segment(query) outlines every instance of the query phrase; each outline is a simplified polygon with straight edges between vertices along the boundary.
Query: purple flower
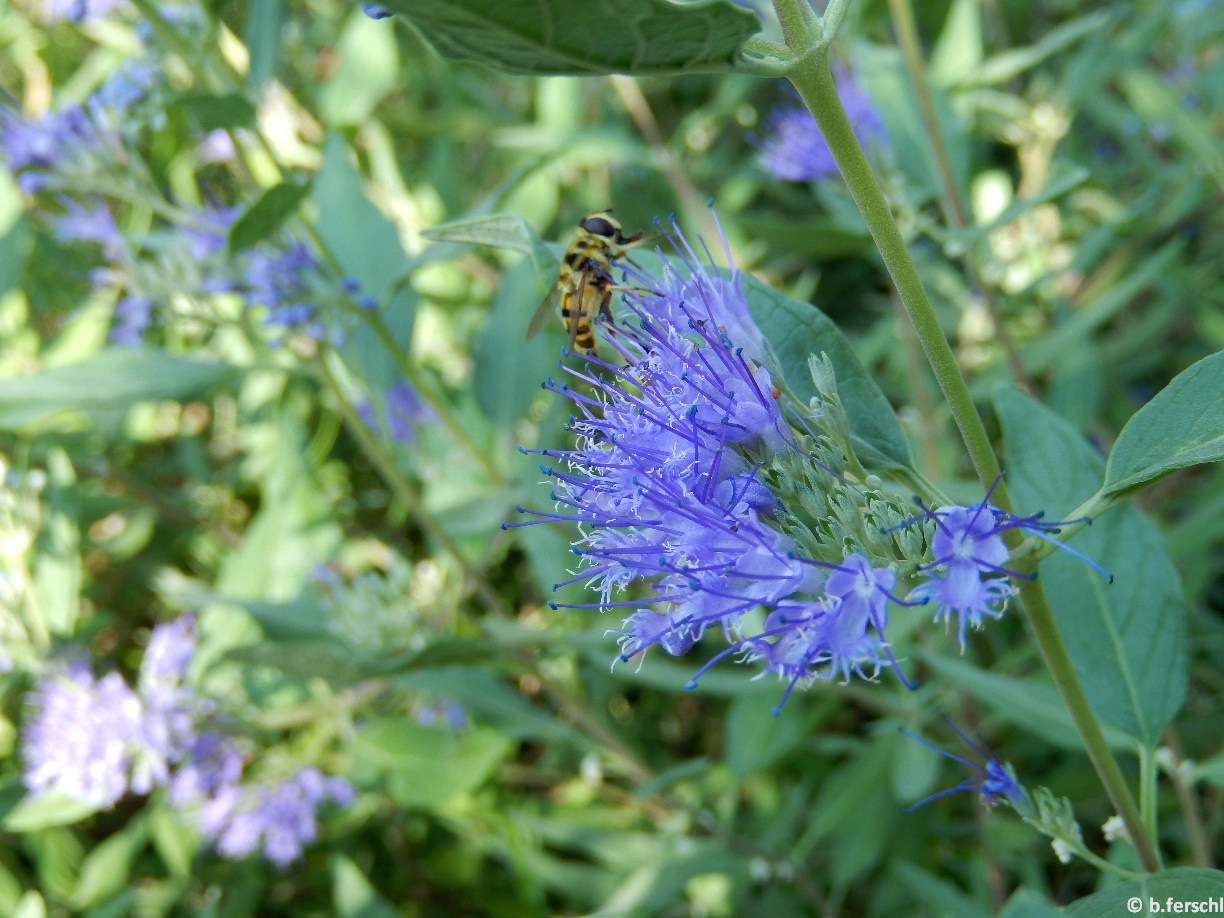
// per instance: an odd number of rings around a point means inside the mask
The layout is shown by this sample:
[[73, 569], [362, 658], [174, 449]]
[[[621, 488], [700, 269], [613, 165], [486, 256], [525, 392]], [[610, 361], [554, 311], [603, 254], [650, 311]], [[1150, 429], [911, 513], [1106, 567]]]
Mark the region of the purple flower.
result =
[[306, 767], [282, 782], [259, 785], [230, 785], [222, 788], [201, 807], [198, 822], [201, 831], [224, 857], [241, 858], [262, 848], [264, 857], [283, 869], [300, 857], [303, 845], [317, 836], [316, 808], [327, 799], [343, 805], [355, 799], [353, 787], [342, 778], [326, 778], [314, 768]]
[[200, 733], [192, 738], [191, 743], [184, 749], [182, 760], [170, 780], [168, 792], [170, 801], [177, 807], [184, 808], [200, 805], [214, 796], [229, 797], [228, 789], [240, 783], [245, 760], [242, 750], [232, 738], [220, 733], [210, 731]]
[[122, 1], [120, 0], [48, 0], [44, 8], [44, 17], [47, 21], [52, 22], [61, 20], [73, 23], [81, 23], [91, 19], [103, 18]]
[[393, 12], [375, 3], [362, 2], [361, 5], [362, 12], [368, 17], [375, 20], [379, 20], [387, 18], [393, 15]]
[[53, 184], [52, 174], [72, 157], [85, 155], [100, 146], [102, 138], [81, 105], [72, 104], [61, 109], [48, 112], [39, 119], [28, 121], [6, 109], [0, 109], [0, 154], [11, 171], [19, 174], [18, 183], [23, 193], [34, 194]]
[[[685, 254], [686, 277], [669, 267], [661, 280], [639, 271], [627, 272], [634, 283], [656, 292], [631, 299], [631, 318], [610, 331], [610, 343], [627, 367], [588, 354], [587, 369], [567, 371], [587, 384], [580, 389], [549, 380], [544, 387], [571, 400], [577, 410], [568, 427], [578, 437], [574, 450], [541, 452], [553, 463], [540, 469], [555, 482], [552, 497], [567, 513], [528, 512], [539, 522], [577, 523], [580, 534], [573, 548], [581, 566], [568, 583], [584, 581], [599, 594], [599, 601], [573, 608], [634, 607], [619, 633], [620, 658], [626, 661], [656, 645], [673, 656], [685, 653], [712, 627], [721, 630], [730, 646], [694, 674], [690, 688], [710, 665], [735, 652], [789, 682], [783, 702], [795, 685], [835, 676], [873, 676], [883, 664], [896, 665], [883, 638], [886, 606], [896, 575], [853, 553], [838, 566], [800, 557], [798, 544], [774, 527], [785, 509], [759, 473], [777, 453], [815, 462], [797, 446], [765, 367], [752, 362], [727, 329], [742, 328], [746, 338], [763, 341], [747, 312], [737, 272], [727, 279], [700, 266], [682, 236], [676, 247]], [[641, 600], [615, 601], [611, 596], [637, 580], [648, 584], [661, 608], [642, 608]], [[760, 606], [769, 611], [763, 632], [745, 635], [745, 614]]]
[[26, 728], [24, 738], [24, 782], [33, 796], [53, 792], [109, 809], [129, 788], [141, 794], [164, 779], [168, 771], [166, 752], [148, 733], [143, 703], [116, 672], [97, 680], [84, 661], [75, 661], [65, 671], [44, 677], [31, 699], [37, 713]]
[[252, 302], [271, 308], [276, 307], [300, 295], [307, 288], [306, 275], [317, 270], [318, 264], [305, 244], [297, 242], [285, 249], [274, 252], [256, 252], [251, 255], [249, 266], [244, 278], [246, 291]]
[[111, 330], [110, 338], [113, 343], [127, 347], [137, 347], [143, 342], [143, 333], [150, 326], [153, 303], [149, 297], [128, 295], [117, 301], [114, 310], [117, 323]]
[[984, 615], [997, 618], [1003, 614], [1006, 602], [1014, 593], [1014, 586], [1005, 578], [1025, 576], [1002, 566], [1010, 553], [1001, 534], [1010, 529], [1019, 529], [1051, 543], [1079, 558], [1112, 580], [1101, 568], [1070, 547], [1050, 537], [1069, 522], [1043, 522], [1039, 516], [1019, 517], [1005, 512], [983, 501], [967, 507], [951, 506], [929, 510], [892, 528], [901, 528], [923, 518], [935, 521], [937, 529], [931, 540], [932, 561], [920, 567], [919, 572], [927, 572], [928, 579], [913, 589], [907, 599], [916, 603], [936, 602], [935, 621], [950, 622], [953, 614], [957, 615], [959, 644], [964, 652], [966, 626], [981, 628]]
[[[831, 152], [811, 114], [803, 107], [788, 106], [775, 112], [771, 118], [770, 135], [761, 145], [760, 160], [763, 167], [776, 178], [788, 181], [809, 182], [837, 174], [838, 170]], [[858, 85], [844, 68], [835, 65], [834, 76], [838, 86], [838, 94], [860, 145], [867, 147], [887, 141], [883, 123], [869, 96]]]
[[945, 717], [949, 724], [966, 744], [986, 762], [981, 764], [953, 755], [938, 748], [901, 727], [903, 733], [944, 757], [963, 764], [979, 772], [978, 776], [967, 779], [955, 787], [938, 792], [920, 801], [906, 811], [911, 812], [932, 800], [965, 790], [978, 790], [983, 804], [992, 806], [1005, 799], [1022, 816], [1034, 814], [1035, 810], [1027, 791], [1020, 785], [1010, 764], [1001, 764], [983, 741], [984, 751], [973, 743], [950, 719]]
[[78, 240], [95, 242], [101, 245], [107, 259], [112, 262], [117, 261], [122, 257], [126, 247], [123, 237], [107, 204], [103, 201], [88, 209], [72, 199], [60, 196], [66, 212], [55, 220], [55, 236], [62, 240]]
[[361, 401], [355, 409], [367, 427], [374, 431], [386, 431], [393, 441], [409, 446], [416, 443], [416, 426], [436, 420], [437, 416], [433, 408], [422, 400], [410, 382], [401, 380], [388, 390], [385, 402], [385, 426], [371, 401]]
[[225, 248], [228, 242], [228, 233], [238, 213], [236, 208], [215, 206], [196, 209], [190, 216], [189, 221], [183, 224], [181, 231], [186, 242], [190, 256], [197, 261], [203, 260]]

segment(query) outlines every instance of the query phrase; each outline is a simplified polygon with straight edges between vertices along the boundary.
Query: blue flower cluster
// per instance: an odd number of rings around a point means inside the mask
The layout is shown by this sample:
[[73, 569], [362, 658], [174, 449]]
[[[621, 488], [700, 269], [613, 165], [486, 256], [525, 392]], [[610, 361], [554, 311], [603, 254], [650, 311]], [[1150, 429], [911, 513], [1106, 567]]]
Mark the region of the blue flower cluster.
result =
[[[667, 266], [661, 279], [639, 269], [625, 271], [633, 294], [625, 298], [630, 317], [607, 330], [618, 363], [588, 354], [569, 384], [548, 380], [544, 387], [570, 400], [577, 409], [568, 424], [577, 441], [571, 450], [542, 451], [558, 512], [517, 509], [535, 519], [517, 525], [558, 522], [579, 527], [573, 549], [580, 566], [563, 585], [584, 581], [600, 595], [598, 601], [569, 608], [629, 609], [618, 637], [625, 662], [656, 645], [672, 656], [687, 653], [710, 628], [720, 629], [729, 644], [694, 675], [690, 688], [709, 667], [733, 653], [787, 684], [776, 714], [794, 689], [822, 679], [874, 678], [887, 665], [911, 688], [885, 637], [890, 602], [907, 607], [935, 602], [937, 620], [957, 617], [962, 649], [966, 628], [1001, 614], [1012, 592], [1002, 532], [1016, 527], [1046, 539], [1063, 524], [1009, 515], [983, 502], [968, 508], [949, 506], [867, 533], [864, 504], [888, 499], [871, 488], [853, 484], [812, 453], [819, 438], [808, 423], [821, 417], [784, 413], [782, 396], [771, 380], [766, 343], [750, 317], [740, 274], [706, 270], [676, 230], [683, 271]], [[826, 496], [797, 497], [786, 481], [816, 471], [826, 481]], [[892, 594], [900, 572], [924, 578], [904, 600]], [[645, 600], [612, 598], [632, 584], [645, 583], [652, 595]], [[892, 549], [904, 542], [921, 548], [922, 563], [916, 565]], [[822, 500], [823, 513], [809, 510]]]
[[24, 783], [33, 796], [57, 793], [102, 809], [111, 807], [127, 793], [145, 794], [158, 787], [167, 787], [170, 801], [193, 818], [201, 832], [225, 856], [240, 857], [260, 849], [276, 865], [286, 867], [316, 835], [315, 810], [325, 799], [344, 804], [353, 800], [353, 788], [341, 778], [326, 778], [309, 766], [283, 779], [261, 782], [243, 779], [248, 757], [233, 737], [205, 728], [213, 707], [183, 683], [196, 646], [195, 619], [185, 616], [155, 628], [142, 662], [137, 688], [133, 690], [117, 672], [98, 679], [81, 660], [44, 677], [31, 700], [36, 713], [24, 732]]
[[[144, 164], [136, 141], [141, 132], [165, 120], [160, 71], [143, 59], [132, 59], [112, 74], [82, 105], [67, 104], [31, 120], [0, 109], [0, 156], [28, 195], [54, 191], [57, 205], [42, 212], [59, 239], [100, 245], [103, 264], [88, 275], [93, 289], [116, 292], [111, 341], [122, 346], [139, 346], [158, 315], [172, 310], [194, 319], [208, 318], [192, 327], [203, 330], [232, 315], [226, 308], [214, 309], [211, 298], [223, 293], [240, 296], [247, 310], [255, 310], [272, 346], [297, 338], [340, 345], [354, 314], [379, 306], [350, 279], [336, 279], [311, 247], [283, 233], [233, 257], [227, 251], [228, 236], [241, 209], [217, 205], [186, 207], [167, 199]], [[151, 232], [128, 238], [115, 217], [126, 203], [156, 213], [162, 221]]]
[[[577, 523], [583, 534], [574, 546], [582, 567], [570, 582], [586, 581], [600, 593], [598, 608], [641, 606], [640, 600], [612, 601], [612, 593], [639, 579], [647, 581], [665, 612], [641, 607], [630, 614], [619, 637], [625, 661], [656, 645], [673, 655], [686, 653], [712, 625], [721, 629], [732, 646], [716, 659], [736, 651], [782, 677], [791, 688], [821, 678], [875, 675], [890, 658], [883, 636], [886, 603], [896, 575], [853, 553], [836, 565], [802, 557], [798, 544], [770, 522], [785, 509], [759, 475], [763, 463], [752, 456], [799, 450], [767, 368], [754, 363], [728, 337], [727, 328], [751, 324], [738, 273], [714, 281], [680, 236], [689, 276], [668, 270], [662, 280], [641, 273], [634, 277], [657, 295], [632, 301], [633, 320], [618, 326], [611, 342], [625, 367], [588, 355], [590, 369], [571, 371], [579, 385], [546, 382], [546, 387], [572, 400], [580, 414], [569, 423], [579, 442], [572, 451], [541, 453], [555, 462], [541, 469], [555, 481], [554, 498], [568, 513], [529, 512], [540, 522]], [[749, 630], [749, 614], [760, 607], [770, 611], [760, 631]], [[748, 337], [763, 340], [754, 325]]]

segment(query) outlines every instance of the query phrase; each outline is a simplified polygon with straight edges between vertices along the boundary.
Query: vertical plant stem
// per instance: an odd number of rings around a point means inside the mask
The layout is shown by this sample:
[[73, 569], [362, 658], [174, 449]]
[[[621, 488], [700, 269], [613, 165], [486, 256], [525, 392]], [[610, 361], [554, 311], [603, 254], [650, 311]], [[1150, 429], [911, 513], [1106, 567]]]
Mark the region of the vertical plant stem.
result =
[[350, 404], [329, 364], [332, 355], [325, 353], [317, 363], [324, 381], [335, 396], [337, 405], [350, 433], [378, 469], [383, 479], [407, 508], [412, 519], [448, 553], [452, 556], [462, 572], [469, 586], [490, 611], [509, 618], [512, 612], [486, 578], [471, 565], [458, 546], [421, 503], [415, 491]]
[[[999, 464], [948, 341], [939, 325], [903, 239], [840, 102], [829, 66], [827, 49], [817, 48], [806, 54], [788, 76], [813, 115], [858, 208], [863, 217], [913, 325], [919, 341], [953, 415], [983, 488], [988, 488], [999, 475]], [[1000, 482], [994, 493], [995, 505], [1010, 512], [1011, 507], [1004, 483]]]
[[1132, 796], [1119, 766], [1109, 747], [1099, 723], [1075, 674], [1043, 587], [1038, 581], [1018, 581], [1022, 605], [1047, 669], [1070, 712], [1086, 751], [1114, 807], [1123, 821], [1144, 869], [1152, 873], [1161, 869], [1161, 861], [1144, 819]]
[[[828, 47], [810, 40], [808, 46], [794, 49], [800, 52], [788, 76], [815, 119], [876, 244], [950, 408], [984, 490], [999, 478], [999, 465], [983, 423], [924, 290], [916, 268], [837, 95], [829, 65]], [[1070, 711], [1086, 751], [1106, 791], [1125, 824], [1145, 870], [1158, 871], [1161, 863], [1152, 838], [1148, 834], [1139, 810], [1077, 677], [1041, 583], [1020, 579], [1019, 592], [1026, 618], [1055, 684]], [[1004, 482], [998, 481], [991, 501], [1003, 511], [1013, 511]], [[1008, 543], [1014, 549], [1020, 542], [1019, 533], [1012, 529]]]
[[1141, 747], [1139, 754], [1140, 764], [1140, 810], [1147, 837], [1157, 839], [1157, 786], [1158, 770], [1153, 749], [1146, 746]]
[[1185, 823], [1191, 847], [1194, 866], [1209, 868], [1213, 867], [1211, 848], [1206, 839], [1197, 801], [1192, 787], [1187, 780], [1183, 750], [1176, 729], [1170, 726], [1165, 735], [1165, 741], [1172, 755], [1172, 763], [1168, 770], [1170, 781], [1173, 786]]

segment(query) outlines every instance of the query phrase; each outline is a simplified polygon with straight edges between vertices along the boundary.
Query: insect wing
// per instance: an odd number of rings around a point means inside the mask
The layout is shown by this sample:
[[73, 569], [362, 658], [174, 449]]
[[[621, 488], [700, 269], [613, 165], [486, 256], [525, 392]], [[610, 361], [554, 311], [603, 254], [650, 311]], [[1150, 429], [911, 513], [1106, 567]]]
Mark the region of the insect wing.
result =
[[527, 330], [526, 340], [530, 341], [535, 338], [546, 325], [556, 309], [562, 293], [562, 284], [558, 282], [552, 288], [543, 300], [533, 316]]

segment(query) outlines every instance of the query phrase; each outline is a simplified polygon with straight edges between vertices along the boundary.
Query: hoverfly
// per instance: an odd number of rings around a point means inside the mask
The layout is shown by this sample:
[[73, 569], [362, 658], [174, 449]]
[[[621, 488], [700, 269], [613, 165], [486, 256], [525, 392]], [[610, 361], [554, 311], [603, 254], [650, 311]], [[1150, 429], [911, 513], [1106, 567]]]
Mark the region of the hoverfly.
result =
[[629, 236], [624, 235], [623, 229], [609, 209], [588, 214], [580, 221], [576, 235], [569, 245], [562, 261], [558, 280], [540, 305], [527, 330], [527, 340], [534, 338], [547, 323], [555, 303], [559, 300], [561, 315], [568, 333], [570, 351], [576, 346], [593, 354], [597, 352], [592, 323], [598, 321], [610, 327], [612, 320], [610, 305], [613, 289], [621, 289], [612, 282], [613, 259], [625, 258], [624, 249], [646, 242], [641, 231]]

